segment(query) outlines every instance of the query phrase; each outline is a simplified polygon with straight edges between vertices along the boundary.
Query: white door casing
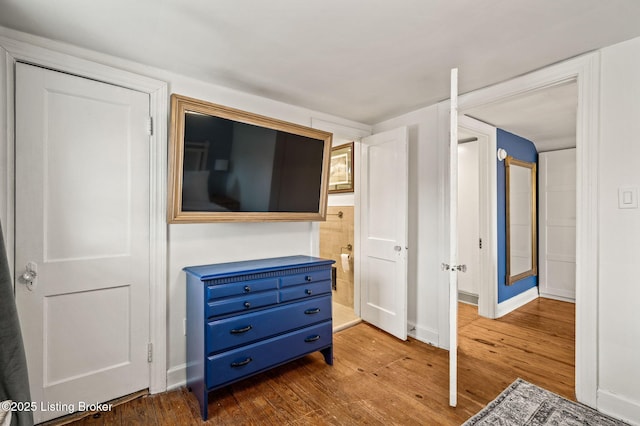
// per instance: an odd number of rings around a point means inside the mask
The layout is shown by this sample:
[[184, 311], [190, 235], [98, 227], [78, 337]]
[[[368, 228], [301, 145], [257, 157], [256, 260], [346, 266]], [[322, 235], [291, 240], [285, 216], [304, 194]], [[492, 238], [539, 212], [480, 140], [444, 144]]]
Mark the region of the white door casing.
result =
[[[33, 400], [45, 403], [70, 403], [78, 410], [80, 401], [89, 403], [102, 402], [149, 386], [149, 366], [147, 362], [147, 343], [149, 339], [149, 205], [149, 137], [147, 130], [150, 95], [25, 64], [17, 63], [16, 68], [16, 236], [15, 269], [19, 278], [30, 261], [37, 265], [37, 275], [31, 288], [20, 278], [16, 280], [16, 300], [24, 337]], [[37, 422], [63, 415], [68, 411], [52, 410], [33, 413]]]
[[[496, 128], [490, 125], [458, 113], [458, 126], [464, 133], [475, 136], [478, 140], [478, 198], [479, 206], [477, 215], [479, 223], [479, 235], [482, 240], [482, 247], [479, 258], [478, 273], [470, 275], [478, 278], [478, 314], [488, 318], [496, 318], [497, 304], [497, 264], [498, 260], [497, 245], [497, 195], [496, 144]], [[461, 263], [465, 263], [463, 258]]]
[[361, 318], [403, 340], [407, 339], [407, 252], [408, 200], [408, 139], [406, 126], [397, 129], [362, 138], [361, 145], [360, 195], [360, 248]]

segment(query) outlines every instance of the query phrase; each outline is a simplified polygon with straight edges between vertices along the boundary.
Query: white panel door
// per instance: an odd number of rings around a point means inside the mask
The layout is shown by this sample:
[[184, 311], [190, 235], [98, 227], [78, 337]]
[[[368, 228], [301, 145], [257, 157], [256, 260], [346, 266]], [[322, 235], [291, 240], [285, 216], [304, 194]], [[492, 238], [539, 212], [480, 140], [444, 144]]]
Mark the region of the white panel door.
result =
[[360, 191], [361, 249], [361, 317], [368, 322], [403, 340], [407, 339], [407, 250], [408, 184], [407, 129], [403, 127], [364, 138], [361, 145], [361, 187]]
[[539, 156], [539, 237], [540, 248], [539, 281], [540, 295], [544, 297], [559, 298], [563, 300], [575, 300], [576, 276], [576, 148], [542, 153]]
[[[34, 413], [37, 423], [83, 408], [80, 403], [102, 402], [148, 387], [147, 343], [149, 338], [149, 139], [146, 125], [149, 115], [149, 99], [147, 94], [24, 64], [16, 64], [16, 300], [25, 343], [32, 399], [46, 409]], [[38, 274], [29, 281], [22, 276], [29, 268]]]

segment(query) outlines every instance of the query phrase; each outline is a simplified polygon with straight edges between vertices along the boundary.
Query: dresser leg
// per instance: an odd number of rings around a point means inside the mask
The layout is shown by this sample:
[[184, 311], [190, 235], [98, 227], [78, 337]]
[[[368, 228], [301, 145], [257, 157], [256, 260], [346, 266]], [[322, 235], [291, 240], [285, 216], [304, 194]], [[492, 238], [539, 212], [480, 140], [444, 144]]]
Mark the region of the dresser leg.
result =
[[326, 363], [329, 365], [333, 365], [333, 346], [330, 346], [330, 347], [323, 349], [320, 351], [323, 355]]
[[203, 420], [207, 422], [208, 416], [208, 393], [204, 390], [202, 397], [202, 399], [198, 402], [200, 402], [201, 414]]

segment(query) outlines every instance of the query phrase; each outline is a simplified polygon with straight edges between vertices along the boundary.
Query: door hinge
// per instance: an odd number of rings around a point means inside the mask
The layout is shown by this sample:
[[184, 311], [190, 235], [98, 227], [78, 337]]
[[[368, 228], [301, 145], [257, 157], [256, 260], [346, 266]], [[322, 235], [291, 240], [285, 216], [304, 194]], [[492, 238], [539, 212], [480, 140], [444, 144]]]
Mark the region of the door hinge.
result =
[[147, 126], [147, 130], [149, 135], [152, 136], [153, 134], [153, 118], [151, 117], [148, 118]]
[[153, 360], [153, 344], [149, 342], [147, 345], [147, 359], [148, 363], [151, 363]]
[[482, 249], [482, 238], [479, 238], [479, 248]]

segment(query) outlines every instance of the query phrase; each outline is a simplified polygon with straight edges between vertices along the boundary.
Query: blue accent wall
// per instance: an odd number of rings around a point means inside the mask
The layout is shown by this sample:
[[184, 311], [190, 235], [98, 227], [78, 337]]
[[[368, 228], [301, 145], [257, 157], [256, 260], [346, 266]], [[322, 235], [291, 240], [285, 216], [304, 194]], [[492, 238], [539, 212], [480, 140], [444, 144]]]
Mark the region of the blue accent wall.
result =
[[[510, 286], [506, 286], [506, 207], [505, 162], [496, 160], [497, 166], [497, 198], [498, 224], [497, 228], [498, 232], [498, 304], [539, 285], [537, 276], [525, 278], [516, 282]], [[537, 163], [538, 154], [534, 145], [531, 141], [505, 131], [501, 129], [497, 129], [497, 149], [502, 148], [506, 150], [509, 155], [517, 159], [524, 161]]]

